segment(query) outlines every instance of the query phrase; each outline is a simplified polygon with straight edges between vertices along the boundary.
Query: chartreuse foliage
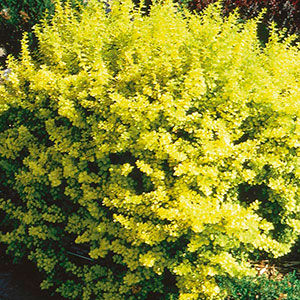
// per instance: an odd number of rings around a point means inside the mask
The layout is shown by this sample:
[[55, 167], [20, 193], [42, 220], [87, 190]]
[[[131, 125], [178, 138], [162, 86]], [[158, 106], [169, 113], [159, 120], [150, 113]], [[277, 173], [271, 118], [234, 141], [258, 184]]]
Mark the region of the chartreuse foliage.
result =
[[[262, 49], [256, 35], [256, 19], [240, 24], [237, 13], [223, 20], [218, 5], [210, 6], [201, 16], [180, 11], [170, 1], [153, 5], [149, 16], [142, 16], [129, 0], [113, 1], [110, 14], [105, 13], [105, 5], [91, 0], [77, 13], [68, 5], [56, 4], [56, 12], [51, 22], [46, 21], [35, 28], [39, 43], [39, 61], [33, 60], [24, 37], [20, 60], [9, 58], [8, 65], [12, 71], [0, 87], [1, 91], [0, 135], [1, 209], [3, 213], [1, 240], [15, 257], [28, 256], [47, 276], [42, 288], [54, 288], [68, 299], [175, 299], [186, 300], [225, 297], [226, 289], [220, 289], [215, 280], [216, 276], [240, 278], [254, 274], [248, 259], [262, 253], [276, 257], [288, 253], [299, 232], [299, 211], [300, 57], [298, 47], [289, 45], [292, 38], [284, 39], [273, 29], [269, 43]], [[91, 262], [70, 255], [74, 243], [90, 254]]]

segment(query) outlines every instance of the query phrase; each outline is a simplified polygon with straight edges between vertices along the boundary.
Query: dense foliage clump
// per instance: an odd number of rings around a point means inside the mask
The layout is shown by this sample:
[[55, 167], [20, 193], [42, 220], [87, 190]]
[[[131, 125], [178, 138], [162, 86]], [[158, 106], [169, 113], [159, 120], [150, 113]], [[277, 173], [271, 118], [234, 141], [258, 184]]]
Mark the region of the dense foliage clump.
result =
[[241, 278], [255, 273], [248, 261], [256, 255], [278, 257], [289, 252], [300, 231], [299, 211], [300, 59], [299, 48], [291, 45], [292, 37], [285, 39], [273, 28], [268, 42], [263, 49], [256, 35], [257, 19], [241, 23], [237, 12], [224, 19], [219, 5], [212, 5], [200, 15], [183, 11], [169, 2], [153, 5], [147, 17], [129, 1], [113, 1], [110, 14], [106, 12], [105, 5], [95, 0], [89, 0], [79, 11], [57, 2], [54, 18], [35, 27], [35, 33], [38, 39], [38, 60], [32, 58], [25, 34], [20, 59], [9, 58], [8, 67], [12, 72], [2, 75], [0, 87], [0, 176], [1, 241], [15, 258], [28, 257], [47, 275], [41, 287], [54, 289], [69, 299], [216, 299], [225, 297], [227, 289], [218, 285], [217, 277]]

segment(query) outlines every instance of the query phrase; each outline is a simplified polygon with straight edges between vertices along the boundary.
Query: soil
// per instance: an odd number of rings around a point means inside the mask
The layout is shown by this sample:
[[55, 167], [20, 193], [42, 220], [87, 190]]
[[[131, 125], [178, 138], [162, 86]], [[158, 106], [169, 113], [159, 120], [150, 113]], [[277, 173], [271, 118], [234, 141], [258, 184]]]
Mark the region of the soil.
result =
[[0, 254], [0, 300], [61, 300], [65, 299], [57, 295], [51, 296], [48, 291], [42, 291], [39, 285], [41, 280], [41, 276], [38, 272], [34, 266], [29, 263], [24, 263], [16, 265], [12, 264], [11, 259], [6, 256], [7, 255]]
[[38, 294], [33, 292], [27, 288], [24, 284], [24, 283], [19, 281], [14, 278], [14, 274], [9, 270], [5, 269], [1, 269], [0, 272], [0, 299], [3, 300], [37, 300], [42, 298]]

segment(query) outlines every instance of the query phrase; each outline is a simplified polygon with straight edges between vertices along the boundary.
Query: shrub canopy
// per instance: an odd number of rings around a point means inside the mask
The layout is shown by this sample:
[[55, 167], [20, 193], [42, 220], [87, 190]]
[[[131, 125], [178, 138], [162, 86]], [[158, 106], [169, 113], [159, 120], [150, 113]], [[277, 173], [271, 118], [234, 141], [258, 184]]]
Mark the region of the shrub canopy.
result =
[[[55, 15], [51, 21], [44, 21], [34, 29], [39, 42], [39, 60], [34, 60], [28, 49], [26, 35], [22, 43], [22, 53], [19, 60], [10, 57], [8, 63], [11, 73], [2, 78], [0, 86], [0, 204], [2, 215], [0, 240], [15, 257], [28, 256], [47, 275], [41, 287], [55, 289], [69, 299], [188, 299], [223, 298], [227, 292], [217, 286], [216, 276], [242, 277], [255, 274], [248, 261], [261, 254], [277, 257], [288, 253], [299, 233], [299, 207], [300, 63], [299, 48], [290, 45], [291, 38], [285, 39], [273, 28], [268, 44], [262, 49], [256, 35], [257, 19], [241, 24], [236, 13], [224, 19], [219, 5], [212, 5], [200, 15], [178, 10], [172, 3], [154, 4], [148, 16], [143, 16], [130, 1], [113, 1], [109, 15], [105, 11], [105, 4], [91, 0], [78, 11], [57, 2]], [[89, 260], [83, 258], [88, 252]]]

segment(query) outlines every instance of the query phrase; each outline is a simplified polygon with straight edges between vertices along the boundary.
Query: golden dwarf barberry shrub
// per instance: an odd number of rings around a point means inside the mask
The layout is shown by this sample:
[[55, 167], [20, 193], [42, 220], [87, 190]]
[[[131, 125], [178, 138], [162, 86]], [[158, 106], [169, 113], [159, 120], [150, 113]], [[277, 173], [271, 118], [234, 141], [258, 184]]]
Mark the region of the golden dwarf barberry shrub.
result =
[[34, 28], [39, 41], [39, 60], [33, 59], [24, 36], [20, 60], [9, 58], [8, 67], [11, 71], [0, 84], [0, 155], [1, 241], [15, 258], [28, 257], [47, 275], [41, 286], [55, 290], [68, 299], [181, 299], [223, 299], [226, 295], [226, 288], [220, 289], [216, 278], [221, 276], [239, 278], [256, 273], [248, 261], [257, 255], [281, 256], [288, 253], [299, 233], [299, 199], [300, 61], [299, 48], [290, 44], [292, 36], [284, 40], [274, 25], [269, 43], [262, 49], [256, 34], [257, 19], [241, 24], [236, 13], [223, 20], [218, 4], [210, 6], [200, 16], [179, 9], [168, 1], [154, 4], [148, 16], [143, 16], [130, 0], [113, 1], [110, 14], [105, 11], [105, 5], [93, 0], [89, 0], [79, 12], [57, 2], [54, 17]]

